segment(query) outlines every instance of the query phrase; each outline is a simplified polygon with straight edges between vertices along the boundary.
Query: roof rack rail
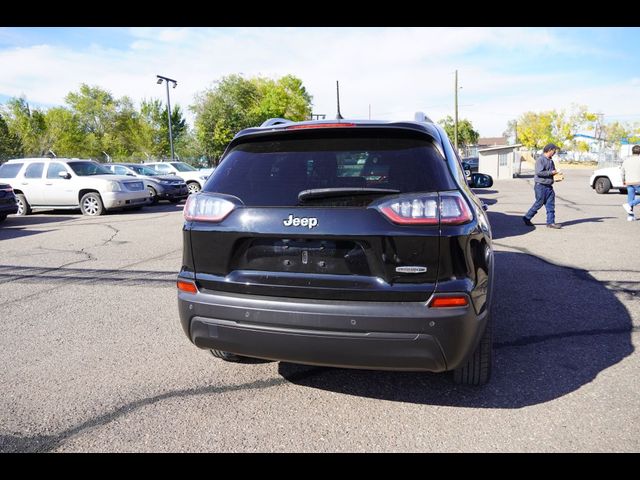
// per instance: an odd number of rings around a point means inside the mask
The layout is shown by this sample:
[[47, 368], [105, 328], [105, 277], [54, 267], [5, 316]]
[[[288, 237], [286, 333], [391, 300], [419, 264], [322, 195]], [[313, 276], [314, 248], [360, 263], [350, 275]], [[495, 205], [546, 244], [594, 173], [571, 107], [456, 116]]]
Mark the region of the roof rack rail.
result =
[[425, 112], [419, 111], [415, 113], [414, 118], [415, 122], [433, 123], [433, 121], [424, 113]]
[[270, 118], [262, 123], [260, 127], [266, 127], [281, 124], [288, 123], [292, 123], [292, 121], [287, 119], [281, 118]]

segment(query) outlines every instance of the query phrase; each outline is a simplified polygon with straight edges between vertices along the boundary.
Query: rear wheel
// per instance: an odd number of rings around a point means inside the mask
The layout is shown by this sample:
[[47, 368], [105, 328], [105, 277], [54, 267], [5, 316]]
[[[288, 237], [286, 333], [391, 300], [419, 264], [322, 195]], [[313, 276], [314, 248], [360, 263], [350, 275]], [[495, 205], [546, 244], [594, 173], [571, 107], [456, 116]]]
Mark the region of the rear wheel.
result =
[[492, 324], [491, 317], [489, 314], [485, 330], [476, 349], [464, 365], [454, 370], [453, 374], [455, 383], [476, 386], [483, 385], [488, 382], [491, 374], [492, 352], [493, 348], [492, 341]]
[[595, 189], [598, 194], [604, 194], [608, 192], [611, 187], [611, 183], [609, 179], [605, 177], [599, 177], [595, 182]]
[[90, 216], [98, 216], [104, 214], [104, 207], [101, 198], [99, 194], [95, 192], [89, 192], [83, 196], [80, 202], [80, 206], [82, 214]]
[[240, 362], [244, 361], [250, 357], [245, 357], [228, 352], [212, 349], [209, 350], [214, 357], [222, 359], [229, 362]]
[[7, 215], [5, 214], [1, 214], [0, 217], [0, 222], [4, 221], [7, 217]]
[[20, 193], [19, 193], [15, 195], [16, 197], [16, 202], [18, 206], [18, 211], [15, 215], [22, 216], [29, 215], [31, 212], [31, 208], [24, 195]]

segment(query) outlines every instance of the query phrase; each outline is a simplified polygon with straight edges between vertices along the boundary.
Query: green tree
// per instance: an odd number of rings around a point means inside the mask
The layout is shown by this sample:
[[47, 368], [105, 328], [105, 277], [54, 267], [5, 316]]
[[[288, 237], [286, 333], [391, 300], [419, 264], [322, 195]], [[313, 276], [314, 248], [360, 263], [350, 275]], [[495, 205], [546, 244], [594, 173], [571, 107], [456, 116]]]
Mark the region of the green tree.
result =
[[560, 142], [553, 136], [553, 129], [554, 117], [552, 112], [545, 112], [539, 113], [531, 112], [527, 112], [520, 116], [517, 122], [517, 133], [518, 141], [531, 150], [541, 150], [546, 144]]
[[69, 110], [63, 107], [52, 107], [45, 114], [45, 120], [46, 130], [44, 134], [44, 141], [48, 146], [52, 150], [59, 156], [63, 157], [81, 157], [85, 156], [85, 150], [84, 143], [85, 135], [76, 116]]
[[45, 137], [46, 127], [45, 117], [42, 111], [38, 109], [32, 109], [24, 97], [10, 99], [5, 106], [4, 112], [7, 125], [10, 132], [18, 137], [21, 144], [24, 155], [31, 156], [40, 156], [47, 152], [48, 148]]
[[[479, 134], [473, 127], [472, 123], [466, 119], [462, 119], [458, 121], [458, 140], [459, 146], [463, 149], [471, 145], [477, 144]], [[451, 116], [447, 116], [446, 118], [439, 120], [439, 124], [442, 126], [452, 142], [453, 143], [455, 136], [455, 122]]]
[[[148, 100], [144, 99], [141, 104], [141, 145], [148, 154], [156, 158], [169, 158], [171, 153], [167, 117], [167, 107], [163, 105], [163, 101], [156, 99]], [[186, 144], [180, 140], [187, 132], [187, 125], [180, 106], [181, 105], [177, 104], [172, 108], [171, 117], [172, 133], [175, 153], [179, 153], [179, 147]]]
[[19, 136], [9, 131], [9, 127], [1, 114], [0, 115], [0, 162], [13, 158], [18, 158], [23, 156], [22, 144], [20, 140]]
[[622, 141], [628, 139], [631, 135], [632, 130], [630, 126], [621, 123], [617, 121], [603, 126], [605, 141], [618, 147], [621, 145]]
[[309, 118], [311, 111], [311, 97], [303, 86], [301, 81], [292, 75], [288, 75], [277, 80], [266, 79], [261, 77], [246, 79], [239, 75], [232, 75], [221, 78], [213, 87], [197, 95], [194, 103], [190, 108], [195, 114], [195, 135], [201, 151], [207, 158], [217, 161], [235, 134], [242, 129], [259, 125], [270, 117], [284, 117], [295, 121]]

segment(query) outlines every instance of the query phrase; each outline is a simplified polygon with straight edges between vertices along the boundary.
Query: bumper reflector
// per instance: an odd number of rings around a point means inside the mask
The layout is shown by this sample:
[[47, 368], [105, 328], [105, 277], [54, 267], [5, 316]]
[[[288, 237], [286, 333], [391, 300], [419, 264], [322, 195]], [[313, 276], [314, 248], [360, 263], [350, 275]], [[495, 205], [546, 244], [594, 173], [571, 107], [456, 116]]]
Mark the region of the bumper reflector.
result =
[[468, 305], [468, 298], [465, 296], [457, 296], [453, 297], [437, 297], [432, 300], [429, 306], [433, 308], [454, 307], [462, 307]]
[[182, 291], [187, 293], [191, 293], [193, 294], [197, 293], [197, 288], [195, 284], [191, 282], [181, 280], [177, 280], [177, 288]]

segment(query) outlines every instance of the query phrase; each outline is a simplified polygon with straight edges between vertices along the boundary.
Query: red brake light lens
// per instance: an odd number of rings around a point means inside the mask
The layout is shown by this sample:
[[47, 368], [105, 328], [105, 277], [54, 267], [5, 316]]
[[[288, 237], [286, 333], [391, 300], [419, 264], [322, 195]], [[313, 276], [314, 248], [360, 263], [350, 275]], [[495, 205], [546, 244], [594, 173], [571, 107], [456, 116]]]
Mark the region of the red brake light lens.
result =
[[450, 296], [448, 297], [436, 297], [430, 302], [429, 306], [433, 308], [461, 307], [468, 305], [468, 298], [465, 296]]
[[184, 208], [184, 218], [188, 221], [196, 221], [219, 222], [225, 218], [234, 210], [235, 204], [225, 199], [207, 194], [200, 193], [190, 195], [188, 198]]

